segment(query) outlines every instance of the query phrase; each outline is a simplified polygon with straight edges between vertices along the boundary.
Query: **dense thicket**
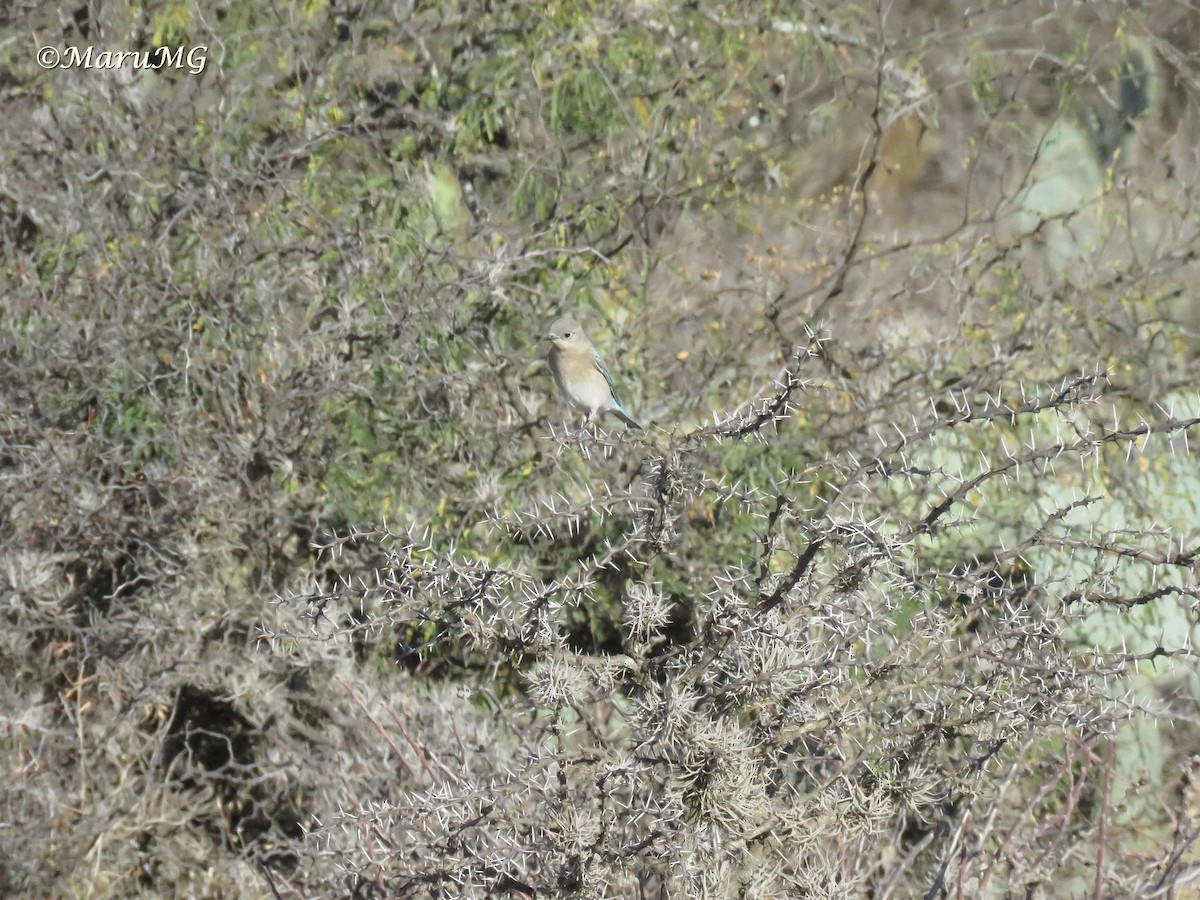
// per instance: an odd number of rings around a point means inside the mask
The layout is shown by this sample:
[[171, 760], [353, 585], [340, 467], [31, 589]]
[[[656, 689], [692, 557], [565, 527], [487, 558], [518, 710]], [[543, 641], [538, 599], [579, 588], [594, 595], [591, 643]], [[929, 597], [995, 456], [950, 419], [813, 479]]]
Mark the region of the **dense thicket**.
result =
[[[1180, 897], [1197, 872], [1195, 811], [1197, 556], [1196, 234], [1200, 16], [1182, 3], [741, 2], [177, 3], [83, 2], [54, 9], [21, 0], [0, 11], [0, 248], [0, 616], [0, 892], [26, 896], [691, 897]], [[608, 420], [583, 431], [556, 398], [538, 339], [559, 314], [583, 318], [645, 434]], [[42, 46], [68, 51], [194, 49], [204, 68], [37, 64]]]

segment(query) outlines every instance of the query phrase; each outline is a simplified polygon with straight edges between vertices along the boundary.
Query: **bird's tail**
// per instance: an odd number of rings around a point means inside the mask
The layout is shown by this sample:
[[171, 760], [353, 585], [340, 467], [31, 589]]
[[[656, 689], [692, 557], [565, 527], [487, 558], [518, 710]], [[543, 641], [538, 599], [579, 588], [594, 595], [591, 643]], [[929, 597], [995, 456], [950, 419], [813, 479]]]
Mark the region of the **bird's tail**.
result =
[[622, 408], [618, 405], [614, 404], [612, 408], [612, 412], [627, 425], [635, 429], [644, 431], [644, 428], [635, 420]]

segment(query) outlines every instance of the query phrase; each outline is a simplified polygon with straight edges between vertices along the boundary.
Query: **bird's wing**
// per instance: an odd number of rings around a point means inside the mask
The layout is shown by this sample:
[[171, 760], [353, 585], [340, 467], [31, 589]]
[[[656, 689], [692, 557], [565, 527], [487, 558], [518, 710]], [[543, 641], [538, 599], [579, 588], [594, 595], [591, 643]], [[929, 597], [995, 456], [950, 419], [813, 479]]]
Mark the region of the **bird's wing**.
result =
[[616, 395], [615, 386], [611, 375], [605, 364], [597, 352], [593, 349], [592, 354], [593, 362], [596, 368], [604, 378], [608, 385], [611, 397], [615, 405], [620, 405]]

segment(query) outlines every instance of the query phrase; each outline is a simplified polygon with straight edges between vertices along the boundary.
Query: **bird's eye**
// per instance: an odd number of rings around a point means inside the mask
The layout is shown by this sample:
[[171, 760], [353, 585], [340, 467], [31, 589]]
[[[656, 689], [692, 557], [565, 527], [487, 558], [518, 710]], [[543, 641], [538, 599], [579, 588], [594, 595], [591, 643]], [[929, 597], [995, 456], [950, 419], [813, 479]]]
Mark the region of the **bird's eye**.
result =
[[572, 332], [564, 332], [563, 337], [566, 339], [570, 339], [572, 336]]

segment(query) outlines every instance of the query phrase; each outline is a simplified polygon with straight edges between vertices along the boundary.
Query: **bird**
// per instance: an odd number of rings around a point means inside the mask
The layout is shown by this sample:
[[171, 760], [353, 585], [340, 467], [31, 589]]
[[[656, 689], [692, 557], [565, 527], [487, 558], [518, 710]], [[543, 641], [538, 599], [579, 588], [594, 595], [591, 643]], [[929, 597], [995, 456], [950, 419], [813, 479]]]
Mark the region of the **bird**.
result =
[[578, 322], [569, 318], [558, 318], [550, 326], [544, 340], [553, 344], [549, 353], [549, 365], [562, 398], [572, 409], [585, 414], [584, 426], [588, 425], [602, 412], [612, 412], [628, 426], [640, 430], [644, 430], [618, 400], [611, 375], [598, 353], [586, 336]]

